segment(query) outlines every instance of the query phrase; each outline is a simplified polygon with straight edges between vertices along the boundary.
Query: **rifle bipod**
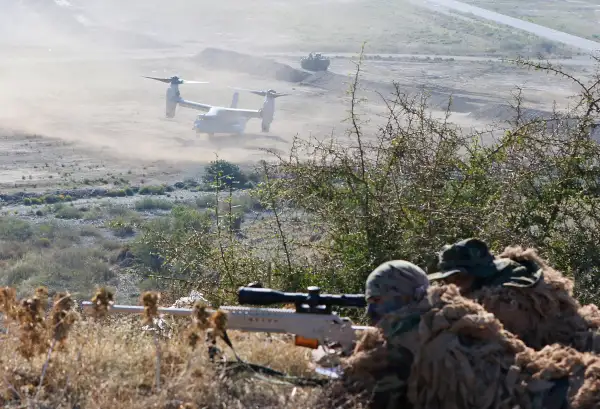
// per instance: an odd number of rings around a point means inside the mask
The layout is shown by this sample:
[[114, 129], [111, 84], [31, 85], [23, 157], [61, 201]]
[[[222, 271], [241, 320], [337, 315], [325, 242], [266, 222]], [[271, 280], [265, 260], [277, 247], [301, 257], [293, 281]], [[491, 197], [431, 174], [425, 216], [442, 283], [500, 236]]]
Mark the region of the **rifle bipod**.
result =
[[246, 362], [241, 359], [235, 350], [225, 329], [219, 334], [225, 343], [230, 347], [237, 361], [222, 361], [216, 362], [215, 358], [220, 351], [216, 345], [216, 337], [211, 337], [211, 344], [208, 348], [208, 352], [211, 362], [220, 367], [228, 374], [233, 374], [245, 371], [250, 371], [266, 381], [273, 382], [272, 380], [263, 377], [262, 375], [278, 378], [285, 383], [292, 384], [298, 386], [323, 386], [329, 383], [332, 379], [322, 378], [302, 377], [292, 376], [265, 366]]

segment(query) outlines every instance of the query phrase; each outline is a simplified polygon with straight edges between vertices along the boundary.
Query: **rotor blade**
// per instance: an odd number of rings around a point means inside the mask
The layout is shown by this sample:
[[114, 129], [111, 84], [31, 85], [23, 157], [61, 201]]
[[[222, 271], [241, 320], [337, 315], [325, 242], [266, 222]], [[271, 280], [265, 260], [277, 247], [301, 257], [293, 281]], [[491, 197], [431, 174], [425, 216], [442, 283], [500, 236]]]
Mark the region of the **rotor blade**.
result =
[[236, 87], [233, 87], [229, 86], [228, 88], [241, 91], [254, 92], [262, 92], [260, 91], [259, 91], [248, 89]]
[[268, 95], [274, 98], [278, 98], [277, 97], [290, 95], [292, 94], [276, 93], [271, 93], [267, 91], [263, 90], [254, 90], [242, 88], [234, 87], [227, 87], [233, 89], [240, 91], [244, 91], [252, 93], [257, 95], [264, 96]]
[[147, 76], [142, 76], [145, 78], [151, 79], [159, 81], [166, 83], [172, 83], [176, 79], [178, 84], [207, 84], [210, 82], [202, 81], [184, 80], [178, 77], [164, 78], [151, 77]]
[[170, 83], [171, 82], [171, 78], [160, 78], [154, 77], [142, 76], [142, 77], [159, 81], [166, 83]]
[[244, 91], [252, 93], [263, 96], [267, 95], [266, 94], [266, 92], [264, 91], [253, 90], [249, 89], [234, 87], [229, 87], [227, 88], [233, 89], [237, 91]]

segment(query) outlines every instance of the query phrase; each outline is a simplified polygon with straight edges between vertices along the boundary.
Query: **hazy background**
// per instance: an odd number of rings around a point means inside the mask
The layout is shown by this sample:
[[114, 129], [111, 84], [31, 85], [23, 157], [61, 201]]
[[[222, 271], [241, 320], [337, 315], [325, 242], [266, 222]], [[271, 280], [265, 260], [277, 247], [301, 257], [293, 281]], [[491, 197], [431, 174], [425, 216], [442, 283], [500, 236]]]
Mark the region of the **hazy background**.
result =
[[[292, 136], [326, 135], [346, 127], [343, 123], [349, 109], [347, 91], [354, 67], [350, 61], [333, 60], [330, 74], [312, 77], [309, 86], [277, 81], [269, 75], [250, 75], [230, 70], [206, 69], [194, 56], [206, 47], [216, 47], [259, 55], [271, 53], [296, 53], [297, 57], [284, 61], [299, 69], [298, 57], [313, 50], [329, 54], [358, 53], [365, 40], [367, 53], [426, 53], [456, 56], [481, 56], [481, 65], [490, 57], [543, 53], [558, 58], [575, 56], [579, 51], [553, 41], [427, 3], [402, 0], [328, 0], [299, 2], [283, 0], [221, 1], [155, 0], [0, 0], [0, 129], [38, 134], [105, 150], [103, 154], [139, 159], [207, 161], [218, 153], [232, 160], [254, 160], [264, 148], [288, 149]], [[173, 120], [164, 119], [164, 84], [142, 79], [141, 75], [170, 76], [175, 74], [191, 79], [211, 81], [209, 85], [186, 86], [181, 89], [186, 98], [219, 105], [230, 105], [232, 93], [231, 86], [259, 89], [273, 88], [293, 95], [277, 100], [276, 118], [269, 135], [261, 134], [259, 121], [249, 122], [247, 138], [235, 140], [225, 137], [211, 141], [196, 136], [191, 127], [197, 112], [181, 109]], [[382, 63], [365, 67], [373, 88], [388, 91], [393, 80], [405, 81], [407, 87], [420, 83], [438, 87], [439, 95], [445, 98], [460, 85], [465, 101], [487, 95], [498, 96], [497, 84], [481, 79], [492, 74], [508, 88], [515, 82], [511, 72], [464, 63], [454, 64], [404, 65]], [[573, 11], [553, 20], [555, 25], [570, 27], [574, 17], [593, 20], [593, 13], [578, 12], [589, 3], [583, 1], [572, 5]], [[548, 10], [553, 13], [561, 2], [533, 2], [524, 11], [533, 21]], [[385, 111], [382, 101], [375, 94], [364, 106], [365, 113], [373, 116], [373, 130], [378, 125], [375, 115]], [[243, 92], [240, 99], [240, 107], [261, 108], [262, 98]], [[497, 11], [515, 13], [515, 4], [505, 1], [495, 5]], [[543, 91], [563, 95], [563, 91], [544, 87]], [[468, 1], [473, 5], [486, 2]]]

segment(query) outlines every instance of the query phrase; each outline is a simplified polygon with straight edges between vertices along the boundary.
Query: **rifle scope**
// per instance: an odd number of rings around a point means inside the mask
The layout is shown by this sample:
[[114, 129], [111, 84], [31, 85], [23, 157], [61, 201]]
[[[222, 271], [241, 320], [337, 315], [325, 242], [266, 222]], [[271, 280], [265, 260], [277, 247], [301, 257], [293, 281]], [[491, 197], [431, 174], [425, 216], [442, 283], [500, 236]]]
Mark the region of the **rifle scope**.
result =
[[320, 287], [308, 287], [308, 293], [294, 293], [284, 292], [266, 288], [261, 288], [241, 287], [238, 291], [238, 301], [240, 304], [253, 305], [294, 304], [298, 307], [303, 304], [308, 305], [311, 309], [320, 306], [325, 306], [329, 307], [333, 306], [362, 308], [367, 306], [364, 294], [343, 294], [339, 295], [327, 294], [320, 294]]

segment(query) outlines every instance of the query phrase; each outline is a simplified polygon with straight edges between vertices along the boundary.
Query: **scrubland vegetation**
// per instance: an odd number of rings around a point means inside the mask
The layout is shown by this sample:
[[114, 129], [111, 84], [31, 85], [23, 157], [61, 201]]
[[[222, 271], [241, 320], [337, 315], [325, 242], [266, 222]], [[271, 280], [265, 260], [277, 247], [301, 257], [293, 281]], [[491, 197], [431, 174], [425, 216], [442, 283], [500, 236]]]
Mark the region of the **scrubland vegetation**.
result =
[[[254, 171], [244, 172], [235, 165], [217, 160], [208, 167], [202, 182], [211, 188], [192, 199], [177, 199], [177, 194], [129, 198], [129, 206], [80, 207], [66, 203], [38, 209], [56, 217], [25, 220], [5, 216], [0, 222], [0, 253], [4, 271], [1, 284], [19, 289], [19, 295], [33, 294], [35, 288], [44, 284], [53, 292], [68, 290], [78, 299], [91, 299], [95, 285], [117, 288], [117, 299], [138, 302], [142, 291], [160, 291], [164, 305], [196, 288], [215, 306], [236, 302], [236, 288], [253, 281], [281, 290], [302, 291], [309, 285], [317, 285], [327, 292], [362, 293], [366, 276], [379, 264], [390, 259], [406, 259], [433, 271], [442, 245], [473, 236], [485, 239], [496, 253], [509, 245], [533, 246], [556, 268], [576, 281], [576, 294], [582, 303], [597, 302], [600, 289], [600, 243], [599, 236], [600, 175], [598, 142], [589, 138], [589, 127], [598, 110], [598, 79], [580, 83], [579, 102], [569, 111], [555, 112], [551, 118], [524, 118], [519, 91], [515, 93], [515, 122], [500, 133], [464, 134], [449, 122], [432, 118], [424, 97], [403, 95], [399, 88], [395, 99], [388, 102], [388, 123], [374, 136], [361, 132], [360, 100], [354, 92], [360, 83], [360, 68], [354, 83], [348, 134], [323, 141], [297, 139], [289, 153], [260, 163]], [[101, 323], [81, 318], [74, 323], [60, 351], [51, 325], [35, 337], [9, 319], [0, 357], [5, 373], [0, 379], [4, 407], [73, 407], [156, 408], [229, 407], [326, 407], [318, 389], [291, 385], [245, 372], [234, 374], [210, 365], [203, 346], [192, 348], [185, 328], [171, 339], [156, 340], [141, 331], [140, 317], [110, 318]], [[299, 377], [310, 374], [307, 351], [292, 346], [287, 338], [236, 333], [233, 342], [243, 360], [268, 366]], [[24, 341], [42, 345], [30, 360], [15, 353]], [[549, 74], [567, 75], [548, 65], [518, 61], [525, 68], [545, 69]], [[363, 312], [342, 311], [360, 322]], [[78, 221], [77, 227], [58, 221]], [[157, 361], [160, 369], [158, 383], [156, 377]], [[2, 302], [5, 314], [9, 304]]]

